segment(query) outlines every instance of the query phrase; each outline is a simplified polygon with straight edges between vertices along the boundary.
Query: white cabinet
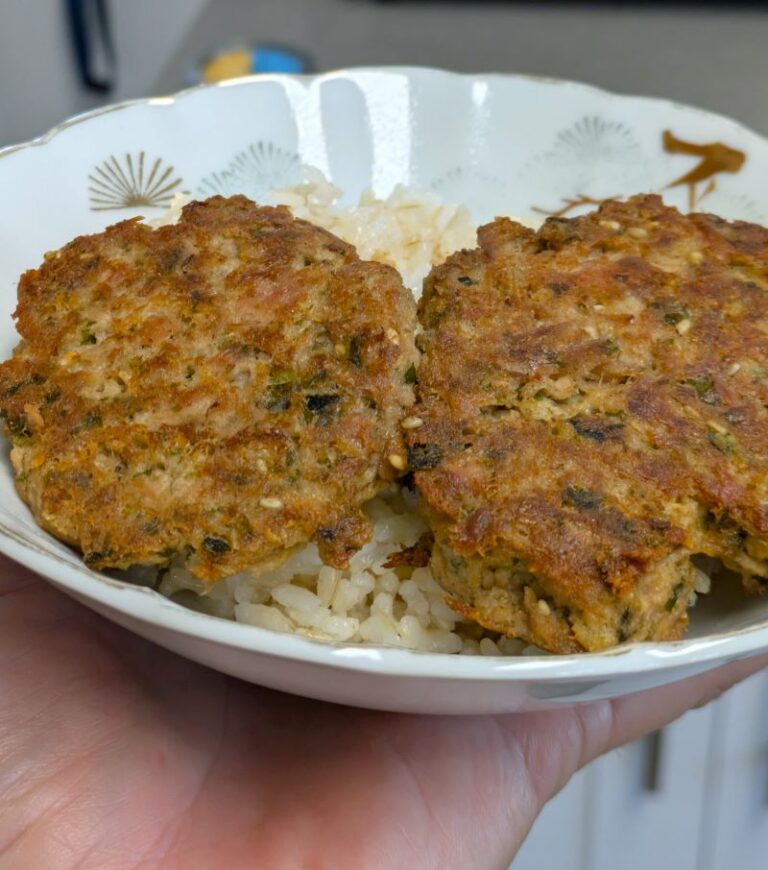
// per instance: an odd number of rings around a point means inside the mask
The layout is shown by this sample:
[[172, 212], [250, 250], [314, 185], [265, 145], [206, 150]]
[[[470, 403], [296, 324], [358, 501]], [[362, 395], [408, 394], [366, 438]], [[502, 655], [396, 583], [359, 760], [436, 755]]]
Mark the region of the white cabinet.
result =
[[689, 870], [766, 870], [768, 866], [768, 674], [764, 673], [747, 681], [707, 708], [691, 712], [665, 729], [659, 738], [651, 737], [610, 753], [580, 773], [545, 809], [513, 863], [512, 870]]
[[79, 83], [66, 13], [66, 4], [58, 0], [0, 0], [0, 132], [0, 147], [40, 134], [65, 118], [108, 101], [152, 95], [157, 78], [209, 0], [113, 0], [110, 7], [118, 65], [116, 87], [108, 97], [85, 91]]
[[697, 870], [719, 870], [724, 867], [739, 870], [765, 870], [768, 866], [768, 675], [762, 674], [737, 687], [718, 702], [716, 712], [716, 726], [707, 760], [707, 776], [704, 828], [701, 847], [701, 855]]
[[591, 830], [589, 834], [589, 870], [646, 870], [650, 868], [668, 868], [676, 870], [697, 870], [697, 848], [702, 832], [707, 770], [705, 762], [711, 734], [713, 711], [711, 707], [689, 714], [657, 734], [611, 753], [593, 764], [594, 789], [591, 795]]

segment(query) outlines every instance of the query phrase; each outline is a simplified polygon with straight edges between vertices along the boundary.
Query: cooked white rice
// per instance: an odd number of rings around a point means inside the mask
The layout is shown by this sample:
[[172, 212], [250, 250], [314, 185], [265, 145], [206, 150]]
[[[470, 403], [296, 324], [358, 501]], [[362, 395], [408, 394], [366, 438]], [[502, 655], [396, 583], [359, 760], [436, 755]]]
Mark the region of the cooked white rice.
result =
[[[279, 568], [260, 573], [244, 572], [221, 582], [204, 594], [202, 583], [180, 566], [173, 566], [163, 575], [159, 591], [180, 603], [239, 622], [327, 641], [376, 644], [432, 652], [498, 656], [537, 653], [537, 649], [519, 641], [487, 634], [479, 626], [463, 621], [449, 606], [429, 567], [388, 569], [384, 566], [391, 554], [414, 544], [426, 528], [405, 492], [395, 491], [366, 506], [374, 528], [374, 540], [352, 557], [348, 571], [339, 571], [323, 564], [313, 543], [292, 554]], [[475, 246], [475, 231], [466, 207], [443, 202], [437, 195], [418, 193], [399, 185], [386, 200], [379, 200], [367, 191], [356, 206], [345, 208], [339, 204], [340, 191], [315, 169], [305, 168], [306, 183], [271, 195], [272, 202], [288, 205], [294, 214], [326, 228], [357, 247], [360, 256], [395, 266], [416, 295], [429, 268], [460, 248]], [[149, 223], [156, 227], [176, 222], [190, 197], [177, 194], [167, 213]]]
[[445, 596], [427, 567], [390, 569], [384, 566], [391, 554], [414, 544], [426, 528], [399, 492], [385, 498], [377, 498], [366, 507], [374, 528], [374, 539], [351, 558], [348, 570], [340, 571], [323, 564], [314, 543], [303, 547], [278, 568], [257, 574], [245, 572], [226, 579], [204, 596], [202, 584], [181, 567], [172, 567], [163, 577], [159, 591], [181, 603], [222, 617], [278, 631], [294, 633], [320, 640], [375, 644], [434, 652], [491, 655], [519, 654], [526, 647], [522, 642], [505, 638], [494, 640], [476, 626], [465, 622], [445, 603]]
[[274, 192], [271, 196], [272, 203], [288, 205], [294, 215], [324, 227], [355, 246], [361, 258], [386, 263], [398, 269], [405, 283], [419, 297], [423, 280], [433, 265], [444, 261], [449, 255], [460, 249], [476, 245], [476, 230], [466, 207], [445, 202], [435, 194], [415, 191], [399, 184], [385, 200], [378, 199], [369, 191], [364, 192], [356, 206], [344, 207], [339, 204], [342, 191], [327, 180], [323, 174], [314, 168], [305, 167], [305, 184]]

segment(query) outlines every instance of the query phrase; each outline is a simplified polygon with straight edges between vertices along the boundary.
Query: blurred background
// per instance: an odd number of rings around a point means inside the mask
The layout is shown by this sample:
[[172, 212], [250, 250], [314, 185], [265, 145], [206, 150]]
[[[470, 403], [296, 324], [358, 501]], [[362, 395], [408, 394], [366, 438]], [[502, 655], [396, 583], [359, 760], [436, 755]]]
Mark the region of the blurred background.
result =
[[766, 94], [768, 12], [764, 3], [578, 3], [434, 0], [135, 0], [0, 0], [0, 146], [36, 136], [67, 116], [106, 102], [175, 91], [200, 79], [208, 60], [227, 53], [209, 68], [212, 76], [253, 70], [323, 70], [359, 64], [422, 64], [464, 71], [510, 71], [587, 81], [616, 91], [663, 96], [728, 114], [761, 132], [768, 133], [768, 98]]
[[[420, 64], [462, 71], [504, 71], [576, 79], [621, 92], [662, 96], [730, 115], [768, 135], [768, 9], [761, 3], [632, 3], [460, 2], [456, 0], [51, 0], [0, 0], [0, 146], [34, 137], [70, 115], [117, 100], [169, 93], [198, 82], [256, 71], [317, 71], [358, 64]], [[514, 870], [645, 870], [649, 867], [679, 870], [764, 870], [768, 865], [768, 677], [759, 677], [652, 737], [605, 757], [580, 774], [547, 808], [513, 866]]]

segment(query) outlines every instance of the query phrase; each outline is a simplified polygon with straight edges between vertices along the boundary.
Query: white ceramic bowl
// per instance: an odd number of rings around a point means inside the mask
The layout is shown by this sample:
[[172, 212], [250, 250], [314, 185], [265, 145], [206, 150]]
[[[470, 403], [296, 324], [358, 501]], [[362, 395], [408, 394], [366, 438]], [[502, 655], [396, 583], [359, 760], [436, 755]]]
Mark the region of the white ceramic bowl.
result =
[[[300, 163], [316, 165], [353, 200], [368, 186], [383, 197], [399, 182], [469, 204], [478, 223], [500, 212], [532, 218], [610, 196], [660, 190], [671, 203], [764, 222], [768, 213], [768, 142], [729, 119], [664, 101], [618, 96], [574, 83], [500, 75], [461, 76], [433, 70], [391, 68], [350, 70], [313, 77], [263, 76], [110, 107], [67, 121], [39, 140], [0, 151], [0, 351], [5, 358], [17, 340], [11, 319], [19, 273], [39, 263], [45, 251], [131, 215], [157, 216], [177, 190], [199, 195], [242, 192], [258, 199], [271, 189], [299, 181]], [[243, 679], [307, 696], [387, 710], [462, 713], [513, 711], [618, 695], [662, 684], [768, 649], [768, 598], [747, 600], [722, 588], [696, 609], [688, 637], [681, 642], [625, 646], [600, 654], [506, 658], [448, 656], [360, 646], [325, 644], [197, 614], [150, 592], [90, 572], [73, 552], [40, 530], [15, 492], [6, 452], [0, 465], [0, 548], [94, 610], [171, 650]], [[688, 185], [684, 177], [703, 161], [704, 180]]]

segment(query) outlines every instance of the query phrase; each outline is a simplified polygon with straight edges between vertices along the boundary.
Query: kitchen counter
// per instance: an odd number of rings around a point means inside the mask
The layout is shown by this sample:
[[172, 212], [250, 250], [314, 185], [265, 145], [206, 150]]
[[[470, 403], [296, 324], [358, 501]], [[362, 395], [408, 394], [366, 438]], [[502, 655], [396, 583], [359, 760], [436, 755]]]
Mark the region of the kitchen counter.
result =
[[619, 92], [661, 96], [727, 114], [768, 136], [768, 50], [768, 11], [758, 5], [556, 4], [501, 2], [375, 2], [371, 0], [212, 0], [199, 16], [157, 82], [156, 92], [169, 93], [185, 85], [185, 74], [196, 61], [212, 51], [235, 44], [265, 42], [285, 45], [309, 54], [318, 71], [353, 65], [408, 64], [435, 66], [462, 71], [508, 71], [581, 80]]

